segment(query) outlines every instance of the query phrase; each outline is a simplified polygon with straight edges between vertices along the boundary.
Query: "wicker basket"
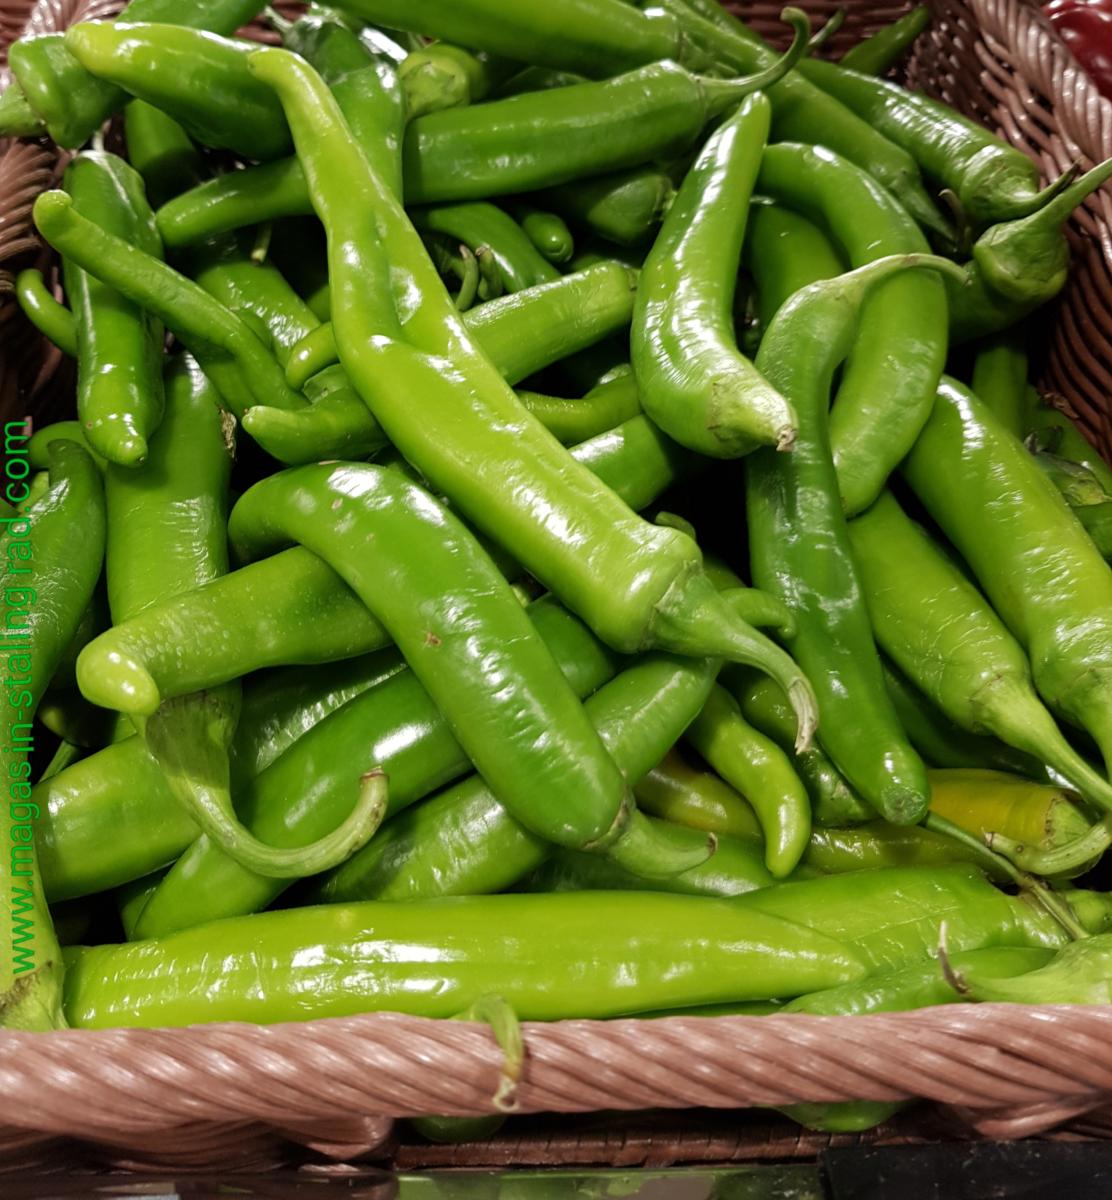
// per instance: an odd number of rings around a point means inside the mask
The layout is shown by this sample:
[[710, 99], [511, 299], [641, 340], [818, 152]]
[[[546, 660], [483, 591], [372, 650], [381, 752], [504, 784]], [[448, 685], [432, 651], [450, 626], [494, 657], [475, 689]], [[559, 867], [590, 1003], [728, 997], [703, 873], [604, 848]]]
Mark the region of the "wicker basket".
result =
[[[285, 1026], [214, 1025], [175, 1030], [73, 1031], [34, 1035], [0, 1032], [0, 1093], [10, 1098], [0, 1119], [0, 1168], [63, 1165], [84, 1147], [104, 1164], [170, 1170], [270, 1167], [297, 1155], [336, 1163], [390, 1152], [393, 1118], [432, 1112], [463, 1115], [489, 1112], [499, 1080], [500, 1052], [484, 1026], [378, 1014]], [[982, 1005], [852, 1018], [800, 1016], [526, 1024], [527, 1071], [516, 1100], [520, 1113], [588, 1113], [606, 1110], [732, 1109], [851, 1099], [936, 1101], [973, 1133], [1010, 1139], [1068, 1124], [1079, 1135], [1112, 1136], [1112, 1008], [1046, 1008]], [[906, 79], [997, 129], [1037, 160], [1048, 178], [1079, 157], [1086, 163], [1112, 155], [1112, 113], [1037, 10], [1011, 0], [930, 0], [936, 20], [915, 48]], [[1107, 189], [1090, 200], [1071, 228], [1075, 263], [1069, 286], [1049, 316], [1041, 381], [1107, 455], [1112, 445], [1112, 196]], [[29, 226], [30, 203], [58, 172], [57, 154], [47, 145], [16, 143], [0, 147], [0, 300], [11, 271], [43, 253]], [[0, 405], [6, 419], [32, 411], [41, 417], [56, 363], [9, 303], [0, 306]], [[0, 51], [24, 27], [44, 31], [115, 11], [118, 0], [0, 0]], [[807, 0], [816, 18], [848, 10], [835, 50], [893, 19], [905, 6], [857, 0]], [[747, 14], [757, 27], [778, 38], [778, 4], [764, 0]], [[601, 1136], [594, 1161], [610, 1161], [614, 1143]]]

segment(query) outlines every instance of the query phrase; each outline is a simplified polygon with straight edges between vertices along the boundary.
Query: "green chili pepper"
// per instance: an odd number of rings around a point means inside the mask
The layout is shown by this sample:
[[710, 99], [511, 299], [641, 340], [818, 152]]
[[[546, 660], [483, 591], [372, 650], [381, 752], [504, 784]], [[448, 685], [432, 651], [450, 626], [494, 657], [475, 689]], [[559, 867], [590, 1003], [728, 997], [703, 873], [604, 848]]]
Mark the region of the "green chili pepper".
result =
[[[147, 452], [147, 440], [161, 421], [163, 402], [161, 363], [162, 327], [106, 281], [85, 271], [78, 258], [63, 251], [66, 290], [74, 311], [78, 353], [78, 413], [89, 442], [105, 459], [127, 466], [142, 462]], [[64, 176], [69, 195], [55, 193], [59, 201], [82, 222], [101, 232], [101, 236], [133, 245], [135, 253], [157, 262], [162, 250], [140, 177], [121, 158], [91, 151], [74, 158]]]
[[[947, 310], [943, 280], [923, 272], [910, 272], [888, 281], [867, 299], [830, 418], [830, 437], [843, 505], [850, 516], [868, 507], [925, 424], [945, 361], [947, 345]], [[865, 172], [821, 147], [778, 145], [769, 148], [762, 159], [759, 188], [829, 227], [854, 268], [889, 254], [928, 251], [927, 241], [908, 215]]]
[[555, 436], [564, 444], [576, 444], [603, 433], [636, 416], [641, 411], [640, 390], [632, 374], [618, 376], [594, 388], [581, 399], [570, 400], [518, 390], [517, 395], [528, 410]]
[[[773, 140], [823, 145], [861, 168], [892, 194], [915, 220], [946, 238], [952, 233], [924, 188], [918, 165], [913, 156], [848, 107], [815, 86], [799, 68], [768, 90], [773, 107]], [[716, 0], [696, 0], [689, 6], [682, 0], [666, 0], [665, 7], [677, 15], [686, 31], [705, 46], [712, 46], [719, 60], [738, 70], [752, 71], [770, 63], [775, 52]]]
[[1069, 181], [1068, 175], [1040, 191], [1038, 168], [1029, 157], [990, 133], [986, 128], [924, 94], [832, 64], [811, 59], [800, 64], [799, 70], [805, 77], [867, 121], [871, 127], [915, 156], [925, 173], [954, 191], [969, 217], [976, 225], [1023, 217], [1042, 209]]
[[[872, 819], [875, 814], [868, 804], [856, 793], [818, 743], [803, 751], [796, 751], [791, 762], [810, 796], [813, 820], [820, 825], [845, 825]], [[726, 670], [721, 680], [739, 702], [744, 717], [756, 728], [774, 741], [786, 752], [793, 752], [793, 723], [790, 709], [783, 693], [773, 682], [751, 672]]]
[[[745, 896], [730, 900], [648, 893], [571, 894], [462, 897], [394, 904], [371, 902], [256, 914], [150, 941], [67, 951], [66, 1014], [73, 1027], [156, 1026], [227, 1020], [268, 1023], [378, 1010], [451, 1017], [481, 996], [498, 993], [521, 1019], [602, 1018], [631, 1012], [804, 993], [861, 978], [866, 971], [855, 947], [748, 907]], [[211, 986], [216, 963], [222, 986]], [[404, 963], [396, 951], [407, 946]]]
[[[330, 567], [299, 546], [258, 562], [156, 608], [94, 640], [80, 655], [76, 672], [84, 694], [106, 707], [138, 714], [153, 712], [164, 699], [212, 687], [268, 666], [326, 663], [366, 653], [389, 644], [389, 635]], [[643, 508], [687, 469], [691, 461], [641, 416], [574, 449], [574, 456], [616, 490], [630, 507]]]
[[165, 112], [140, 100], [132, 100], [124, 110], [125, 134], [129, 162], [143, 178], [151, 205], [159, 205], [205, 180], [207, 173], [202, 156], [182, 126]]
[[892, 22], [852, 47], [839, 59], [839, 65], [862, 74], [880, 77], [885, 75], [910, 52], [912, 45], [931, 24], [931, 14], [928, 6], [920, 4], [914, 7]]
[[941, 386], [931, 418], [903, 468], [905, 477], [973, 571], [994, 608], [1028, 653], [1036, 686], [1048, 704], [1085, 728], [1094, 738], [1108, 763], [1112, 756], [1112, 573], [1061, 497], [1024, 448], [970, 392], [949, 379]]
[[900, 867], [828, 876], [776, 884], [736, 899], [737, 906], [796, 922], [852, 945], [873, 972], [881, 972], [926, 959], [937, 951], [940, 922], [946, 922], [948, 945], [953, 952], [994, 947], [1056, 947], [1067, 943], [1067, 935], [1054, 919], [1020, 899], [995, 889], [976, 868], [963, 863], [934, 868]]
[[[733, 319], [733, 301], [750, 197], [769, 130], [770, 107], [766, 96], [748, 96], [734, 115], [711, 136], [685, 180], [640, 275], [632, 332], [632, 356], [644, 410], [665, 432], [690, 449], [717, 458], [737, 458], [762, 444], [788, 450], [795, 439], [795, 415], [788, 400], [772, 387], [738, 350]], [[797, 26], [797, 50], [803, 46]]]
[[1044, 765], [1030, 756], [1014, 749], [993, 737], [971, 733], [955, 724], [890, 662], [882, 657], [887, 691], [909, 739], [929, 765], [940, 768], [982, 768], [1009, 772], [1035, 779], [1044, 778], [1046, 773]]
[[[281, 369], [250, 326], [173, 268], [81, 215], [68, 195], [57, 191], [40, 194], [34, 208], [35, 223], [45, 238], [71, 262], [160, 319], [193, 354], [219, 390], [227, 406], [239, 416], [254, 403], [262, 402], [291, 408], [304, 405], [303, 399], [288, 387]], [[79, 340], [86, 322], [78, 320]]]
[[607, 77], [626, 69], [668, 58], [702, 67], [706, 59], [684, 40], [676, 22], [660, 12], [649, 15], [616, 0], [570, 0], [556, 9], [542, 13], [506, 0], [432, 0], [417, 7], [397, 0], [342, 0], [339, 9], [371, 22], [428, 35], [436, 39], [475, 47], [516, 61], [572, 70], [591, 76]]
[[1005, 427], [1017, 437], [1023, 437], [1027, 402], [1026, 392], [1028, 365], [1026, 350], [1021, 340], [1012, 333], [989, 338], [979, 349], [974, 361], [971, 390], [990, 408]]
[[[958, 726], [975, 733], [989, 733], [1053, 769], [1092, 803], [1112, 812], [1112, 786], [1071, 747], [1037, 696], [1026, 654], [988, 603], [948, 556], [908, 517], [888, 493], [850, 525], [850, 537], [877, 641], [903, 672]], [[1015, 589], [1013, 568], [1008, 588]], [[1006, 436], [998, 425], [1001, 443]]]
[[845, 268], [829, 238], [813, 223], [792, 210], [773, 203], [762, 201], [751, 204], [745, 259], [756, 284], [758, 322], [762, 329], [767, 329], [780, 306], [803, 287], [841, 274]]
[[[632, 312], [634, 279], [627, 269], [611, 262], [469, 309], [463, 321], [504, 378], [513, 384], [629, 323]], [[297, 412], [258, 405], [245, 415], [244, 426], [273, 457], [293, 465], [335, 457], [350, 459], [368, 456], [388, 442], [378, 422], [350, 386], [340, 386], [336, 392]], [[338, 353], [330, 324], [312, 332], [292, 351], [287, 366], [287, 380], [292, 387], [336, 358]]]
[[[783, 1011], [807, 1013], [815, 1015], [856, 1015], [878, 1012], [896, 1012], [956, 1002], [959, 998], [946, 980], [936, 960], [907, 966], [861, 983], [850, 984], [796, 998], [784, 1006]], [[953, 955], [950, 961], [954, 971], [969, 971], [988, 979], [1011, 979], [1046, 965], [1054, 956], [1054, 950], [1044, 947], [1000, 946], [966, 951]]]
[[674, 201], [676, 190], [671, 176], [654, 166], [638, 166], [616, 173], [557, 186], [538, 193], [538, 198], [575, 222], [585, 226], [601, 237], [623, 246], [632, 246], [646, 241], [660, 224]]
[[[802, 859], [803, 866], [827, 874], [842, 874], [848, 872], [897, 867], [933, 868], [944, 865], [967, 862], [980, 867], [983, 859], [954, 839], [919, 826], [893, 826], [885, 822], [875, 821], [849, 828], [815, 827]], [[1007, 882], [1006, 876], [1001, 875], [997, 882]]]
[[495, 90], [495, 98], [504, 98], [525, 93], [569, 86], [587, 81], [587, 77], [577, 73], [536, 66], [525, 68], [513, 75]]
[[192, 257], [192, 274], [197, 283], [229, 310], [263, 331], [278, 362], [284, 367], [293, 351], [304, 339], [321, 326], [318, 319], [276, 268], [268, 262], [255, 262], [232, 240], [217, 239], [200, 247]]
[[414, 114], [408, 106], [414, 101], [403, 85], [401, 69], [386, 49], [374, 51], [342, 22], [328, 12], [311, 11], [283, 30], [283, 42], [291, 50], [301, 55], [321, 74], [376, 170], [400, 197], [402, 190], [402, 144], [406, 123]]
[[822, 744], [857, 791], [886, 818], [897, 824], [917, 823], [929, 806], [929, 793], [923, 765], [903, 734], [886, 692], [838, 496], [826, 422], [827, 399], [834, 370], [850, 349], [854, 319], [870, 286], [897, 271], [918, 267], [959, 268], [926, 255], [884, 259], [833, 280], [812, 284], [781, 308], [761, 343], [756, 366], [796, 407], [800, 436], [790, 456], [763, 449], [753, 456], [747, 471], [747, 510], [754, 583], [787, 602], [799, 625], [791, 644], [819, 693]]
[[551, 263], [560, 264], [568, 262], [573, 256], [575, 248], [573, 235], [561, 216], [529, 204], [519, 202], [511, 205], [510, 211], [537, 250]]
[[[652, 648], [751, 663], [777, 676], [798, 710], [801, 743], [809, 742], [813, 715], [810, 685], [785, 653], [735, 617], [702, 574], [698, 549], [685, 535], [640, 521], [526, 413], [462, 322], [399, 203], [382, 185], [345, 127], [333, 100], [310, 69], [286, 52], [265, 49], [251, 56], [252, 69], [279, 89], [321, 218], [329, 234], [337, 343], [350, 378], [398, 450], [478, 526], [501, 543], [614, 648], [631, 651]], [[422, 296], [403, 332], [390, 298], [391, 283], [400, 295]], [[365, 238], [368, 210], [382, 233], [383, 245]], [[407, 399], [415, 387], [424, 397], [419, 416]], [[437, 430], [450, 422], [457, 435], [446, 441]]]
[[1106, 493], [1112, 495], [1112, 469], [1083, 435], [1066, 414], [1048, 405], [1034, 390], [1029, 388], [1024, 433], [1034, 435], [1033, 448], [1052, 452], [1075, 462], [1092, 472]]
[[105, 460], [89, 447], [82, 425], [79, 421], [59, 421], [43, 427], [33, 434], [28, 444], [29, 459], [32, 466], [41, 471], [49, 467], [49, 445], [55, 441], [66, 441], [75, 443], [87, 451], [102, 472], [106, 465]]
[[[413, 673], [402, 668], [362, 691], [307, 730], [286, 752], [277, 754], [255, 775], [245, 759], [251, 743], [249, 728], [241, 756], [242, 785], [236, 796], [237, 809], [253, 834], [271, 844], [296, 845], [332, 827], [349, 806], [356, 778], [367, 768], [380, 762], [390, 779], [388, 810], [394, 816], [432, 791], [473, 769], [447, 722]], [[190, 846], [167, 875], [138, 924], [138, 937], [157, 936], [209, 920], [261, 910], [281, 894], [289, 882], [259, 875], [243, 868], [204, 836]], [[618, 663], [575, 618], [545, 598], [529, 608], [529, 617], [579, 698], [588, 695], [614, 675]], [[394, 838], [397, 819], [378, 832], [373, 843]], [[299, 731], [317, 714], [311, 709], [294, 726]], [[289, 719], [292, 707], [278, 696], [283, 721]], [[530, 847], [542, 842], [522, 829], [520, 836]], [[376, 859], [361, 852], [349, 861], [354, 864]], [[480, 780], [466, 785], [487, 795]], [[269, 738], [255, 743], [271, 754]], [[522, 828], [507, 816], [514, 830]]]
[[[43, 813], [40, 854], [46, 893], [50, 899], [77, 897], [103, 891], [144, 876], [172, 862], [200, 835], [196, 825], [171, 795], [164, 776], [140, 737], [132, 736], [90, 756], [37, 787], [32, 797]], [[232, 777], [237, 789], [244, 787], [302, 735], [350, 699], [403, 669], [395, 651], [345, 662], [339, 671], [329, 668], [326, 680], [308, 683], [304, 669], [297, 670], [297, 687], [287, 680], [258, 677], [246, 685], [241, 719], [232, 748]]]
[[[71, 54], [61, 33], [20, 39], [11, 46], [10, 59], [12, 71], [31, 108], [45, 124], [52, 139], [63, 148], [74, 149], [82, 145], [126, 100], [125, 94], [109, 82], [92, 76]], [[123, 13], [129, 21], [166, 22], [211, 30], [218, 34], [230, 35], [257, 15], [260, 7], [258, 0], [132, 0]], [[7, 125], [0, 126], [8, 134]]]
[[685, 733], [686, 739], [710, 764], [717, 772], [747, 798], [759, 817], [765, 838], [765, 863], [773, 876], [783, 878], [797, 866], [810, 838], [811, 812], [807, 792], [783, 751], [746, 721], [735, 698], [723, 688], [715, 687], [706, 704]]
[[[558, 844], [603, 852], [645, 874], [668, 873], [694, 865], [684, 852], [672, 852], [638, 816], [624, 782], [504, 580], [461, 524], [427, 495], [387, 469], [319, 466], [297, 469], [258, 483], [238, 503], [229, 523], [229, 536], [243, 558], [254, 558], [296, 539], [324, 556], [388, 629], [415, 673], [452, 724], [464, 749], [499, 799], [534, 832]], [[373, 539], [377, 552], [370, 572], [350, 552], [353, 538]], [[504, 682], [496, 692], [489, 689], [492, 676]]]
[[694, 143], [708, 121], [733, 107], [745, 94], [770, 85], [790, 67], [794, 51], [747, 79], [718, 79], [694, 76], [672, 62], [655, 63], [606, 81], [517, 96], [472, 107], [447, 110], [425, 116], [412, 124], [407, 134], [404, 153], [407, 199], [427, 203], [530, 191], [684, 152]]
[[253, 80], [243, 66], [245, 56], [253, 51], [253, 44], [178, 25], [86, 21], [70, 26], [65, 35], [65, 47], [90, 74], [166, 112], [203, 145], [229, 149], [256, 160], [274, 159], [290, 151], [290, 134], [272, 92]]
[[[695, 77], [674, 63], [658, 63], [610, 80], [427, 114], [409, 125], [404, 148], [406, 203], [429, 204], [522, 193], [641, 163], [650, 158], [688, 149], [709, 121], [785, 68], [776, 59], [767, 71], [742, 81]], [[158, 218], [167, 245], [174, 246], [244, 225], [313, 211], [303, 168], [296, 160], [283, 160], [221, 177], [164, 206]]]
[[[731, 897], [770, 885], [774, 879], [763, 863], [760, 848], [749, 842], [720, 837], [717, 841], [715, 854], [708, 862], [653, 885], [654, 889], [683, 894]], [[529, 891], [545, 892], [645, 890], [647, 883], [605, 860], [573, 851], [559, 850], [528, 879]], [[693, 844], [702, 835], [693, 830], [687, 830]]]
[[[0, 1025], [6, 1028], [43, 1029], [61, 1026], [61, 962], [44, 891], [36, 843], [40, 811], [31, 798], [31, 759], [34, 712], [92, 597], [100, 573], [104, 547], [104, 502], [100, 475], [88, 454], [73, 444], [58, 441], [50, 447], [50, 487], [24, 514], [3, 518], [4, 581], [7, 609], [4, 645], [6, 677], [0, 723], [0, 740], [10, 755], [7, 765], [11, 849], [2, 859], [4, 918], [13, 940], [0, 965]], [[10, 431], [7, 497], [18, 495], [16, 463], [24, 460]]]
[[[993, 225], [974, 242], [969, 270], [970, 284], [960, 289], [951, 288], [951, 325], [954, 341], [963, 341], [1007, 328], [1060, 293], [1067, 277], [1071, 251], [1063, 229], [1076, 207], [1112, 176], [1112, 158], [1084, 174], [1030, 216]], [[1019, 155], [1030, 171], [1036, 170], [1028, 158]]]
[[483, 246], [488, 246], [506, 292], [514, 292], [560, 279], [560, 273], [539, 253], [524, 231], [510, 215], [491, 203], [476, 203], [435, 206], [414, 211], [411, 215], [418, 230], [446, 234], [460, 242], [476, 253]]
[[[440, 895], [482, 894], [500, 890], [518, 881], [547, 858], [553, 849], [515, 820], [476, 776], [468, 778], [390, 822], [374, 842], [335, 871], [308, 886], [307, 902], [341, 902], [357, 899], [420, 899]], [[634, 783], [685, 727], [711, 687], [717, 664], [654, 654], [639, 660], [590, 698], [584, 707], [614, 759], [629, 782]], [[661, 837], [688, 850], [693, 860], [707, 852], [708, 836], [653, 822]], [[626, 880], [638, 878], [607, 857], [607, 868]], [[766, 882], [758, 868], [755, 879]]]
[[15, 283], [15, 295], [22, 311], [35, 328], [66, 354], [74, 358], [78, 356], [77, 331], [72, 312], [59, 302], [51, 290], [47, 288], [42, 272], [35, 269], [27, 269], [17, 275]]
[[760, 842], [763, 835], [761, 824], [748, 801], [718, 776], [709, 771], [694, 767], [674, 748], [636, 784], [635, 793], [640, 807], [645, 811], [672, 823], [749, 842]]
[[0, 95], [0, 128], [6, 137], [17, 138], [37, 138], [47, 135], [46, 125], [32, 107], [17, 82], [12, 82]]

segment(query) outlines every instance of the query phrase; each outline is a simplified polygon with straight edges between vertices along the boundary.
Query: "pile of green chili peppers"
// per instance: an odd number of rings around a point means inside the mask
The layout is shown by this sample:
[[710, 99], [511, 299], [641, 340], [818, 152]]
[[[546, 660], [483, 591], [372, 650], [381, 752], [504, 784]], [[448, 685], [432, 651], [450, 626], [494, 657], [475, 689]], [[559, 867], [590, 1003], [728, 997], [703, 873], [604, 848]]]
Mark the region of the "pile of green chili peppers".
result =
[[[806, 16], [785, 8], [792, 46], [780, 55], [713, 0], [671, 0], [647, 11], [619, 0], [338, 0], [290, 23], [270, 12], [280, 48], [233, 36], [262, 7], [251, 0], [133, 0], [120, 17], [15, 44], [0, 136], [49, 137], [76, 154], [33, 213], [58, 272], [23, 271], [15, 289], [27, 321], [77, 363], [72, 418], [41, 427], [6, 425], [4, 735], [11, 833], [1, 861], [0, 1027], [29, 1029], [294, 1020], [383, 1010], [489, 1022], [517, 1076], [521, 1020], [731, 1013], [865, 1013], [963, 1001], [1107, 1002], [1112, 984], [1112, 902], [1085, 877], [1112, 843], [1112, 468], [1029, 385], [1027, 317], [1061, 290], [1069, 269], [1066, 220], [1112, 173], [1112, 162], [1041, 185], [1035, 165], [979, 125], [887, 78], [928, 22], [919, 8], [834, 62], [819, 59]], [[832, 1130], [868, 1127], [893, 1105], [793, 1108], [795, 1119]], [[439, 1120], [429, 1135], [475, 1134]]]

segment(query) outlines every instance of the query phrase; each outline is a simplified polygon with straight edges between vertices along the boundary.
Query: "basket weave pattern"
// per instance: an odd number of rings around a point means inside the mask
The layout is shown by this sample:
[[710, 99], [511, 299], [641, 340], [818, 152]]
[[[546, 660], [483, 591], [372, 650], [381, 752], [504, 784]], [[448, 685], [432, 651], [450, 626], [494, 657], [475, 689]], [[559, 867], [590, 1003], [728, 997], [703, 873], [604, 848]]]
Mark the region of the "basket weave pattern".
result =
[[[70, 1139], [99, 1147], [100, 1161], [122, 1167], [255, 1169], [279, 1164], [291, 1141], [337, 1162], [381, 1152], [390, 1139], [392, 1118], [425, 1113], [477, 1114], [491, 1111], [501, 1066], [498, 1047], [484, 1026], [376, 1014], [283, 1026], [212, 1025], [180, 1030], [72, 1031], [34, 1035], [0, 1032], [0, 1093], [12, 1098], [0, 1119], [0, 1169], [51, 1164]], [[520, 1113], [708, 1107], [729, 1108], [852, 1099], [890, 1100], [920, 1097], [948, 1106], [977, 1131], [992, 1137], [1019, 1137], [1068, 1123], [1090, 1135], [1112, 1136], [1112, 1009], [965, 1005], [907, 1013], [848, 1018], [795, 1016], [526, 1024], [527, 1069], [515, 1100]], [[1010, 0], [930, 0], [936, 20], [909, 62], [906, 80], [997, 129], [1035, 158], [1049, 178], [1080, 156], [1086, 164], [1112, 154], [1112, 106], [1100, 97], [1037, 11]], [[1071, 283], [1053, 311], [1042, 385], [1065, 404], [1107, 455], [1112, 442], [1112, 200], [1106, 191], [1090, 200], [1070, 231], [1076, 258]], [[60, 163], [54, 150], [33, 143], [0, 144], [0, 301], [14, 269], [42, 254], [28, 220], [31, 201], [55, 176]], [[36, 388], [53, 368], [9, 302], [0, 306], [0, 409], [10, 415], [37, 406]], [[23, 29], [44, 32], [119, 9], [118, 0], [0, 0], [0, 78], [4, 77], [3, 48]], [[845, 0], [811, 0], [805, 5], [817, 20], [848, 9], [835, 52], [897, 16], [905, 5]], [[779, 2], [745, 9], [755, 27], [777, 38]]]

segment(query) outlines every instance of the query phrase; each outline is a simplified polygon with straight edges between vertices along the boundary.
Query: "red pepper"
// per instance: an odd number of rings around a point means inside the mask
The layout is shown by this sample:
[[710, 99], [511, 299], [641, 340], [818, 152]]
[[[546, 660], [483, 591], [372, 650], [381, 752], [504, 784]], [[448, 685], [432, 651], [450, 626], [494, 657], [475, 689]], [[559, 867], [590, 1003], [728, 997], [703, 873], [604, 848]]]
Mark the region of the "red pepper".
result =
[[1047, 16], [1070, 50], [1103, 95], [1112, 98], [1112, 0], [1053, 0], [1044, 7]]

